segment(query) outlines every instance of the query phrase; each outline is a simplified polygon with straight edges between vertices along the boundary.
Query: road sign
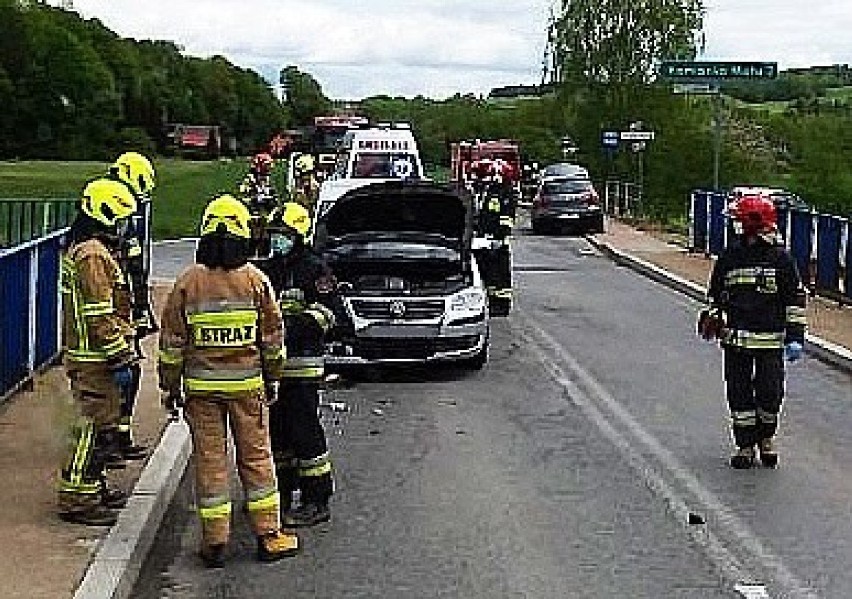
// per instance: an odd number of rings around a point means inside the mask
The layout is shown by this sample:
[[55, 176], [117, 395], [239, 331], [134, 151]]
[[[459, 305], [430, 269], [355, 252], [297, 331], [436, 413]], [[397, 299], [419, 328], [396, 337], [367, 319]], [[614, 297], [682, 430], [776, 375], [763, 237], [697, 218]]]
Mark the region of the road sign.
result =
[[602, 134], [602, 145], [606, 148], [616, 148], [619, 143], [619, 132], [615, 131], [603, 131]]
[[778, 75], [778, 66], [776, 62], [720, 62], [698, 61], [665, 61], [660, 64], [659, 73], [661, 77], [677, 81], [706, 81], [730, 79], [776, 79]]
[[624, 131], [620, 132], [620, 140], [625, 141], [649, 141], [655, 139], [655, 132], [651, 131], [638, 131], [633, 130], [629, 131]]

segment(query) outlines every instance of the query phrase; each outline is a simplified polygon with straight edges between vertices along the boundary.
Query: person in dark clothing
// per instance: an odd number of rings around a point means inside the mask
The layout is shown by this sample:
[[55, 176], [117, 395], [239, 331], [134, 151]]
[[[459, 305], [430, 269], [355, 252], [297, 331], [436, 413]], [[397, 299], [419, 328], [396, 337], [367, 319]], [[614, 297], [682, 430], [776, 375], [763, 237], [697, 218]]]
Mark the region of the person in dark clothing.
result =
[[[329, 500], [333, 492], [332, 468], [325, 435], [318, 414], [320, 386], [324, 378], [324, 338], [335, 319], [329, 306], [336, 288], [336, 281], [327, 266], [304, 242], [310, 227], [310, 217], [306, 209], [298, 203], [288, 202], [272, 213], [268, 227], [270, 256], [256, 263], [270, 278], [284, 318], [286, 358], [278, 390], [269, 392], [273, 397], [270, 413], [272, 445], [284, 513], [283, 520], [286, 526], [297, 527], [310, 526], [330, 519]], [[291, 505], [292, 491], [300, 488], [300, 505], [294, 509]]]
[[754, 466], [758, 448], [760, 461], [764, 466], [776, 467], [779, 456], [774, 443], [784, 391], [785, 369], [783, 360], [796, 361], [802, 356], [806, 324], [806, 295], [795, 262], [784, 248], [777, 243], [776, 210], [771, 201], [758, 196], [745, 196], [729, 208], [739, 240], [721, 254], [712, 271], [708, 292], [710, 307], [703, 311], [699, 319], [699, 333], [707, 339], [719, 339], [724, 351], [724, 374], [727, 398], [731, 413], [733, 434], [737, 450], [730, 460], [732, 468], [744, 469]]

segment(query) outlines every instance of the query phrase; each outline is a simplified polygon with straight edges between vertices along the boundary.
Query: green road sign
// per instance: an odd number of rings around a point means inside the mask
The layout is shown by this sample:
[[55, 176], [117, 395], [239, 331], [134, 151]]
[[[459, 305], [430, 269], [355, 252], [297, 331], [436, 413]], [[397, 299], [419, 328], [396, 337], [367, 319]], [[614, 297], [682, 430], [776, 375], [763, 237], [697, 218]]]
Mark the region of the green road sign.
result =
[[775, 79], [778, 75], [778, 66], [776, 62], [720, 62], [698, 61], [664, 61], [660, 64], [659, 73], [661, 77], [679, 82], [698, 81], [706, 81], [730, 79]]

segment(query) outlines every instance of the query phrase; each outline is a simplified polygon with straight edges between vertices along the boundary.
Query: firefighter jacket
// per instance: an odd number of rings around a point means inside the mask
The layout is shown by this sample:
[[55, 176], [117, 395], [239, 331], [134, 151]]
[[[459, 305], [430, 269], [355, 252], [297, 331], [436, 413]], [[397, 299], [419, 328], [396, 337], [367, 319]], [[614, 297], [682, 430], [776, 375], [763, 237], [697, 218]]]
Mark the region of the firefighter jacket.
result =
[[721, 310], [725, 321], [720, 337], [722, 345], [750, 349], [777, 349], [792, 341], [803, 343], [806, 326], [806, 295], [794, 261], [782, 247], [759, 239], [755, 243], [738, 245], [725, 250], [716, 263], [711, 276], [708, 294], [712, 309]]
[[159, 361], [160, 371], [160, 387], [167, 392], [179, 391], [181, 384], [188, 395], [220, 398], [262, 389], [267, 381], [279, 378], [283, 359], [282, 348], [283, 331], [280, 310], [275, 302], [268, 278], [253, 265], [248, 264], [231, 270], [211, 269], [201, 265], [193, 265], [179, 277], [168, 297], [162, 320]]
[[131, 322], [131, 303], [125, 277], [116, 261], [104, 243], [95, 237], [72, 245], [61, 259], [61, 291], [63, 298], [63, 335], [66, 361], [71, 364], [101, 364], [108, 368], [114, 369], [134, 363], [138, 357], [129, 342], [136, 334]]
[[328, 267], [322, 259], [303, 244], [299, 244], [286, 256], [277, 256], [257, 263], [269, 275], [285, 321], [287, 358], [282, 378], [314, 378], [323, 375], [322, 349], [320, 342], [334, 324], [335, 318], [331, 305], [335, 297], [336, 280]]

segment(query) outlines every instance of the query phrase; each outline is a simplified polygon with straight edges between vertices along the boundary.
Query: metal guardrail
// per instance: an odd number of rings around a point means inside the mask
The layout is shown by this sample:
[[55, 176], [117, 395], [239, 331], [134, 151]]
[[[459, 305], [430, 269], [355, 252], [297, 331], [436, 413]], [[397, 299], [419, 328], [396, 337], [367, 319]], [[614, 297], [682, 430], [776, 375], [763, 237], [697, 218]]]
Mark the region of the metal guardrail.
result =
[[[821, 295], [852, 303], [852, 224], [849, 219], [804, 210], [780, 208], [778, 212], [778, 225], [785, 246], [794, 258], [804, 281], [809, 288]], [[693, 252], [703, 252], [706, 256], [717, 255], [726, 247], [731, 234], [730, 226], [724, 212], [727, 196], [722, 193], [698, 190], [691, 193], [689, 204], [689, 250]]]
[[31, 240], [8, 249], [0, 249], [0, 401], [6, 398], [28, 381], [38, 369], [53, 361], [59, 353], [61, 345], [59, 274], [61, 250], [67, 229], [63, 228], [37, 239]]
[[608, 215], [616, 217], [641, 217], [643, 214], [643, 207], [641, 187], [637, 184], [615, 180], [606, 180], [603, 185], [604, 191], [604, 199], [603, 204], [604, 212]]
[[76, 214], [77, 200], [64, 198], [50, 199], [24, 198], [6, 199], [0, 198], [0, 249], [14, 247], [45, 236], [70, 225]]

